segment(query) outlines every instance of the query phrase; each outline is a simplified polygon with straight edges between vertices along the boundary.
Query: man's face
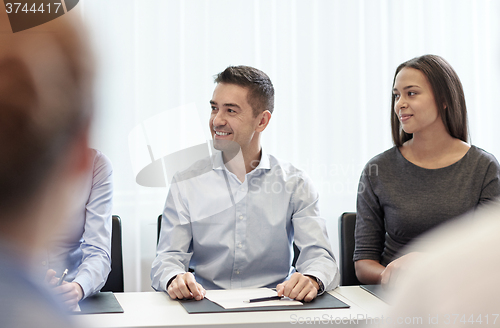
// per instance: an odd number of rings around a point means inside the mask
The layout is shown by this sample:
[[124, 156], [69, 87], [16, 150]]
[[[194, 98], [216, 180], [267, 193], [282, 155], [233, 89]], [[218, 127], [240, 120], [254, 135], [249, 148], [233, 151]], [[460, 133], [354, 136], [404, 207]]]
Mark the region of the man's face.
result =
[[211, 114], [209, 124], [212, 137], [213, 138], [214, 148], [223, 151], [232, 151], [241, 149], [243, 153], [258, 141], [256, 137], [256, 130], [259, 124], [261, 114], [254, 118], [252, 107], [247, 101], [248, 89], [234, 84], [218, 83], [214, 91], [211, 102]]

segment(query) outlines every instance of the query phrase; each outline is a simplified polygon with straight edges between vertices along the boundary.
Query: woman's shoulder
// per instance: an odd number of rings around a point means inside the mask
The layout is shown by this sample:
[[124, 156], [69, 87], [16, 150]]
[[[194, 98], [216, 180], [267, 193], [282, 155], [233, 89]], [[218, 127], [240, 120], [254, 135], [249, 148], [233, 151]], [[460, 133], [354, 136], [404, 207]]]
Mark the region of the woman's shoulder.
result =
[[498, 161], [494, 155], [486, 151], [485, 150], [474, 145], [471, 145], [471, 147], [468, 153], [469, 157], [474, 160], [486, 164], [493, 163], [497, 166], [500, 166], [499, 165]]
[[399, 151], [396, 146], [393, 147], [375, 156], [368, 161], [366, 165], [369, 166], [367, 165], [379, 164], [387, 162], [393, 162], [400, 155]]
[[362, 175], [365, 175], [369, 177], [380, 177], [380, 175], [387, 176], [392, 176], [396, 173], [401, 171], [401, 165], [405, 166], [401, 161], [402, 156], [399, 151], [395, 146], [375, 156], [369, 160], [363, 168]]

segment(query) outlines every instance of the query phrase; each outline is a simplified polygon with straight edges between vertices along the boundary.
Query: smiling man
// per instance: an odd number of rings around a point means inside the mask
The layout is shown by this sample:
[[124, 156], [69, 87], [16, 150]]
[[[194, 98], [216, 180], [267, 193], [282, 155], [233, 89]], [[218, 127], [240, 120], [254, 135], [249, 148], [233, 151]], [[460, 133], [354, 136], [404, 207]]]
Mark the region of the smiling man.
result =
[[[173, 179], [163, 214], [160, 238], [151, 274], [153, 289], [166, 290], [172, 299], [192, 298], [202, 300], [206, 289], [230, 289], [264, 287], [277, 288], [278, 295], [306, 301], [310, 301], [323, 291], [335, 288], [339, 281], [338, 269], [330, 247], [324, 219], [319, 215], [318, 196], [309, 179], [304, 173], [290, 164], [264, 152], [260, 144], [261, 135], [270, 122], [274, 106], [274, 88], [268, 76], [260, 70], [246, 66], [229, 67], [214, 78], [217, 84], [211, 100], [211, 113], [209, 124], [215, 150], [220, 150], [211, 157], [197, 162], [185, 171], [178, 172]], [[300, 251], [296, 267], [292, 266], [293, 252], [292, 245], [294, 241]]]

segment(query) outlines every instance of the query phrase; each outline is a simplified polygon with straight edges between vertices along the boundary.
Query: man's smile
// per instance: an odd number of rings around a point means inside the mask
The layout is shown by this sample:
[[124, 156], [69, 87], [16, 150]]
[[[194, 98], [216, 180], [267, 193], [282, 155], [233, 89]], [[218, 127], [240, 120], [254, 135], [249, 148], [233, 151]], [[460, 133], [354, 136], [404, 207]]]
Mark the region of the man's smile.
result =
[[219, 136], [225, 136], [230, 134], [232, 133], [227, 132], [215, 131], [215, 134]]

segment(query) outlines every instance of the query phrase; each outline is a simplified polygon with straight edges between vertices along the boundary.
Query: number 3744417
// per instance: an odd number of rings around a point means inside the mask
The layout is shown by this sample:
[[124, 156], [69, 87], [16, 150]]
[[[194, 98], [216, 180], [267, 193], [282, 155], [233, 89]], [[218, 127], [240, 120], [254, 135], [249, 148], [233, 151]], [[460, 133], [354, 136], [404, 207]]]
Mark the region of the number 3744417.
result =
[[33, 3], [32, 4], [16, 2], [17, 3], [5, 3], [6, 11], [9, 14], [19, 14], [42, 13], [58, 13], [59, 10], [63, 10], [61, 7], [61, 3], [42, 3], [37, 6], [37, 4]]

